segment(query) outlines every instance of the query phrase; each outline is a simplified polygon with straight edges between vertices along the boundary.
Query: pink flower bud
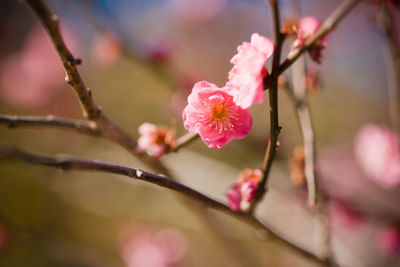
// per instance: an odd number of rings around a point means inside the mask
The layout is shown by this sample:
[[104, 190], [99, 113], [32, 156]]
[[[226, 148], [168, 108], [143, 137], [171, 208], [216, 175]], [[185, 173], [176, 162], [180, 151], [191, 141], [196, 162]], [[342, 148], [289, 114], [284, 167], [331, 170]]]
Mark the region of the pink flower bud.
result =
[[378, 245], [380, 249], [384, 254], [388, 255], [392, 255], [396, 253], [400, 252], [400, 232], [397, 228], [393, 227], [385, 227], [385, 228], [381, 230], [378, 234]]
[[263, 174], [261, 169], [245, 168], [240, 174], [237, 180], [228, 190], [226, 194], [231, 209], [235, 211], [241, 209], [245, 209], [249, 207], [249, 205], [253, 200], [255, 196], [258, 186], [258, 184]]
[[231, 210], [236, 211], [240, 209], [240, 204], [242, 200], [242, 195], [239, 187], [235, 184], [231, 187], [230, 187], [226, 193], [226, 196], [228, 200], [229, 205], [231, 209]]
[[[297, 38], [292, 46], [293, 49], [302, 46], [306, 41], [308, 39], [314, 35], [319, 28], [321, 24], [319, 20], [312, 16], [306, 16], [299, 20], [297, 27]], [[313, 45], [308, 51], [311, 58], [317, 63], [321, 63], [322, 56], [321, 52], [326, 46], [325, 37], [323, 37]]]
[[163, 155], [176, 145], [175, 131], [161, 126], [157, 126], [153, 124], [149, 123], [143, 123], [138, 129], [140, 136], [138, 140], [138, 152], [146, 152], [150, 156], [157, 158], [161, 157]]

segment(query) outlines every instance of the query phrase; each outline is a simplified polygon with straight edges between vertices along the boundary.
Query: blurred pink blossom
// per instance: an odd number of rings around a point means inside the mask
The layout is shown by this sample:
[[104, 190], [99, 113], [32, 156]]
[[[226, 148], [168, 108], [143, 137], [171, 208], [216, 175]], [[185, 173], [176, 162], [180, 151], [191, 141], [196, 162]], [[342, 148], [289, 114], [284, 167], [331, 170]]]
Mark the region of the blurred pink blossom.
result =
[[227, 0], [169, 0], [168, 2], [170, 13], [176, 18], [185, 23], [199, 23], [207, 21], [215, 17], [222, 11], [226, 4]]
[[174, 57], [173, 52], [174, 48], [172, 44], [169, 42], [165, 40], [161, 41], [154, 41], [150, 43], [146, 46], [146, 58], [151, 62], [159, 64], [168, 63]]
[[351, 229], [356, 228], [361, 225], [361, 223], [363, 220], [362, 215], [358, 212], [356, 211], [350, 206], [348, 204], [341, 201], [339, 201], [333, 200], [329, 202], [328, 209], [328, 213], [331, 223], [331, 225], [336, 226], [342, 228], [346, 228]]
[[210, 148], [221, 148], [233, 140], [242, 139], [247, 136], [252, 126], [252, 118], [248, 110], [243, 109], [235, 104], [231, 95], [227, 93], [227, 88], [219, 88], [215, 85], [205, 81], [195, 83], [191, 93], [188, 98], [188, 104], [185, 108], [182, 115], [184, 126], [187, 130], [194, 133], [198, 133], [206, 145]]
[[122, 237], [122, 255], [127, 267], [170, 267], [179, 265], [184, 259], [187, 253], [187, 244], [185, 239], [181, 233], [178, 230], [170, 228], [160, 229], [154, 229], [148, 228], [135, 233], [127, 231], [122, 232], [123, 236]]
[[[293, 44], [291, 48], [296, 48], [301, 46], [311, 37], [312, 37], [319, 28], [321, 23], [318, 19], [312, 16], [307, 16], [300, 19], [297, 26], [297, 38]], [[322, 56], [321, 52], [326, 46], [325, 37], [323, 37], [313, 45], [308, 51], [311, 58], [317, 63], [321, 63]]]
[[92, 56], [97, 63], [103, 66], [109, 67], [117, 63], [120, 58], [121, 58], [122, 54], [122, 47], [116, 36], [111, 33], [102, 33], [96, 37], [93, 43], [92, 48]]
[[378, 241], [378, 245], [381, 251], [386, 255], [392, 255], [400, 252], [400, 233], [399, 229], [396, 228], [391, 226], [387, 226], [379, 231], [377, 237]]
[[[22, 107], [35, 108], [48, 104], [54, 98], [57, 93], [57, 89], [65, 83], [64, 78], [65, 74], [61, 63], [50, 40], [42, 26], [38, 25], [31, 30], [26, 39], [23, 46], [22, 51], [7, 58], [0, 67], [0, 93], [1, 99], [13, 105]], [[77, 41], [75, 36], [69, 28], [66, 28], [64, 36], [68, 46], [71, 47], [71, 51], [77, 51]]]
[[171, 148], [175, 146], [176, 140], [175, 131], [161, 126], [157, 126], [153, 124], [149, 123], [143, 123], [138, 129], [140, 136], [138, 140], [138, 152], [145, 152], [149, 155], [153, 157], [158, 158], [168, 152]]
[[227, 190], [226, 194], [229, 204], [230, 208], [235, 211], [240, 209], [245, 210], [247, 209], [254, 198], [261, 178], [263, 174], [262, 170], [260, 169], [245, 168], [240, 174], [236, 182]]
[[238, 53], [231, 58], [231, 62], [234, 66], [229, 73], [229, 80], [227, 83], [230, 93], [234, 96], [234, 100], [236, 104], [245, 109], [250, 107], [254, 103], [261, 103], [264, 98], [263, 78], [268, 74], [265, 64], [266, 60], [271, 56], [274, 50], [273, 43], [268, 38], [261, 36], [257, 33], [253, 33], [251, 37], [251, 42], [243, 42], [237, 49]]
[[367, 176], [385, 188], [391, 188], [397, 186], [400, 182], [400, 141], [398, 137], [388, 129], [376, 126], [377, 125], [368, 124], [361, 128], [356, 137], [354, 145], [355, 157]]

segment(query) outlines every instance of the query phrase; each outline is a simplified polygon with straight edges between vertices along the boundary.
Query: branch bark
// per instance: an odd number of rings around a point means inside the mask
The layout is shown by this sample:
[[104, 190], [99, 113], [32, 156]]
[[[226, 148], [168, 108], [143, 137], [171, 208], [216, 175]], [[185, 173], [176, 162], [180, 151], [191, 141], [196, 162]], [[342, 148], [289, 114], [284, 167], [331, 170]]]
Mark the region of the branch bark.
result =
[[279, 125], [278, 116], [278, 87], [279, 65], [284, 36], [281, 32], [279, 6], [279, 0], [272, 0], [271, 3], [273, 14], [274, 25], [275, 47], [273, 57], [271, 79], [272, 85], [269, 91], [269, 100], [270, 122], [270, 129], [268, 145], [267, 147], [263, 164], [263, 175], [260, 183], [257, 189], [255, 197], [250, 206], [249, 212], [253, 212], [256, 206], [262, 199], [267, 189], [267, 182], [272, 164], [275, 157], [278, 138], [281, 128]]
[[26, 116], [4, 115], [0, 115], [0, 124], [6, 125], [10, 128], [23, 127], [50, 127], [71, 129], [81, 133], [97, 136], [100, 134], [97, 127], [96, 123], [91, 121], [70, 119], [62, 118], [50, 115], [42, 117], [38, 116]]

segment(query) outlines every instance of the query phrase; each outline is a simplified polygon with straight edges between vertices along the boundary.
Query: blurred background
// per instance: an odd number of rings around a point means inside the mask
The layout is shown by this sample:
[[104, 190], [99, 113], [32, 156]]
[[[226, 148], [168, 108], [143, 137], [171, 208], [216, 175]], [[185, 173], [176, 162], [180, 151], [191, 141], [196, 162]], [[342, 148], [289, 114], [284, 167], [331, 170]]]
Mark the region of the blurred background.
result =
[[[191, 209], [168, 190], [114, 175], [79, 171], [63, 171], [11, 161], [0, 161], [0, 266], [222, 266], [318, 266], [318, 264], [256, 232], [246, 224], [217, 212], [211, 212], [224, 241]], [[229, 62], [239, 44], [250, 39], [254, 31], [273, 40], [271, 11], [268, 4], [261, 0], [130, 0], [55, 0], [47, 2], [51, 10], [60, 16], [62, 33], [74, 56], [83, 60], [79, 70], [87, 86], [92, 90], [95, 101], [114, 122], [133, 136], [138, 137], [137, 129], [144, 121], [176, 128], [178, 136], [185, 135], [181, 115], [194, 82], [206, 80], [222, 87], [232, 66]], [[400, 222], [399, 187], [386, 188], [369, 179], [355, 159], [353, 145], [356, 134], [364, 124], [373, 123], [381, 127], [390, 127], [390, 89], [396, 76], [384, 30], [376, 23], [382, 15], [379, 1], [366, 1], [354, 9], [327, 38], [321, 66], [310, 61], [309, 55], [305, 56], [311, 80], [309, 98], [317, 139], [317, 171], [322, 190], [327, 197], [326, 218], [330, 222], [331, 246], [335, 260], [342, 266], [399, 266], [400, 235], [398, 229]], [[0, 9], [0, 113], [20, 115], [53, 115], [81, 118], [80, 106], [73, 92], [64, 81], [64, 71], [46, 34], [24, 1], [3, 0]], [[302, 142], [295, 106], [283, 88], [279, 93], [280, 147], [272, 169], [269, 192], [257, 210], [257, 215], [270, 223], [296, 243], [315, 253], [319, 252], [324, 235], [319, 214], [306, 206], [306, 192], [304, 182], [290, 179], [292, 153]], [[230, 143], [222, 149], [209, 149], [198, 139], [177, 153], [165, 156], [162, 160], [182, 182], [221, 201], [226, 201], [224, 194], [243, 168], [261, 168], [268, 138], [269, 118], [267, 101], [251, 108], [254, 124], [248, 138]], [[14, 145], [22, 149], [47, 155], [68, 154], [142, 168], [151, 171], [122, 148], [112, 142], [62, 129], [26, 128], [10, 129], [0, 126], [0, 145]], [[281, 8], [283, 24], [311, 14], [323, 21], [342, 1], [281, 0]], [[294, 40], [287, 39], [282, 58], [286, 57]], [[285, 78], [290, 81], [290, 70], [285, 73]], [[396, 18], [399, 10], [393, 9], [392, 13]]]

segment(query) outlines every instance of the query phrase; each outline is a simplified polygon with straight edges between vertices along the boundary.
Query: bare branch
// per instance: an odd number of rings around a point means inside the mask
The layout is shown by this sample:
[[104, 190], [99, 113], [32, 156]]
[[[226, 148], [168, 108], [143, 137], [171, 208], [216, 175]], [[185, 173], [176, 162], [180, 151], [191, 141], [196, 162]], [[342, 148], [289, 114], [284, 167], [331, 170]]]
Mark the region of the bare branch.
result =
[[166, 176], [158, 175], [139, 169], [100, 161], [83, 159], [65, 155], [60, 155], [51, 157], [38, 155], [22, 151], [15, 148], [7, 147], [0, 147], [0, 159], [4, 160], [9, 159], [18, 160], [37, 165], [42, 165], [67, 170], [77, 170], [96, 171], [120, 175], [150, 183], [178, 192], [191, 199], [197, 201], [207, 208], [214, 209], [241, 220], [254, 227], [268, 232], [268, 236], [275, 241], [292, 248], [302, 255], [319, 263], [326, 264], [326, 261], [317, 258], [311, 253], [305, 249], [292, 243], [281, 233], [276, 232], [270, 225], [261, 222], [251, 214], [243, 212], [237, 212], [233, 211], [226, 205], [209, 197]]
[[377, 22], [379, 26], [381, 26], [385, 39], [386, 43], [384, 51], [384, 55], [386, 68], [388, 89], [388, 109], [391, 125], [394, 131], [398, 134], [400, 134], [400, 41], [397, 35], [398, 32], [395, 15], [393, 13], [394, 11], [390, 10], [386, 5], [382, 5], [383, 13], [381, 17], [377, 17]]
[[[305, 160], [305, 175], [307, 183], [308, 197], [308, 205], [311, 207], [315, 206], [317, 200], [316, 187], [315, 164], [316, 160], [315, 153], [315, 137], [311, 115], [311, 112], [309, 107], [306, 89], [305, 71], [306, 65], [304, 57], [300, 57], [297, 62], [293, 65], [292, 74], [292, 90], [288, 90], [293, 99], [297, 114], [303, 141]], [[288, 86], [290, 86], [288, 82]]]
[[59, 29], [59, 19], [57, 15], [51, 13], [49, 9], [39, 0], [25, 0], [27, 2], [36, 14], [49, 35], [52, 42], [61, 60], [66, 72], [66, 81], [75, 91], [80, 100], [81, 105], [83, 109], [84, 117], [91, 119], [97, 119], [100, 113], [100, 110], [93, 101], [90, 89], [86, 87], [77, 70], [76, 65], [80, 64], [80, 60], [74, 58], [66, 46]]
[[263, 164], [263, 175], [254, 199], [251, 204], [250, 208], [250, 212], [252, 212], [267, 190], [267, 182], [272, 164], [275, 157], [276, 151], [277, 142], [281, 127], [279, 126], [278, 115], [278, 85], [279, 69], [279, 65], [284, 37], [280, 30], [281, 26], [280, 25], [279, 0], [275, 0], [270, 2], [272, 7], [274, 24], [275, 47], [273, 56], [272, 71], [271, 77], [272, 79], [272, 85], [269, 91], [269, 100], [270, 122], [270, 130], [268, 146], [267, 147]]
[[62, 118], [50, 115], [42, 117], [38, 116], [26, 116], [4, 115], [0, 115], [0, 124], [3, 124], [11, 128], [20, 127], [48, 127], [67, 128], [75, 130], [78, 132], [93, 135], [99, 135], [100, 133], [98, 130], [96, 123], [91, 121], [70, 119]]
[[310, 48], [319, 40], [332, 30], [333, 30], [336, 25], [358, 4], [362, 0], [344, 0], [336, 9], [324, 22], [315, 34], [309, 39], [308, 39], [304, 45], [296, 49], [280, 66], [279, 70], [279, 74], [283, 73], [288, 67], [292, 65], [295, 60], [302, 54]]

